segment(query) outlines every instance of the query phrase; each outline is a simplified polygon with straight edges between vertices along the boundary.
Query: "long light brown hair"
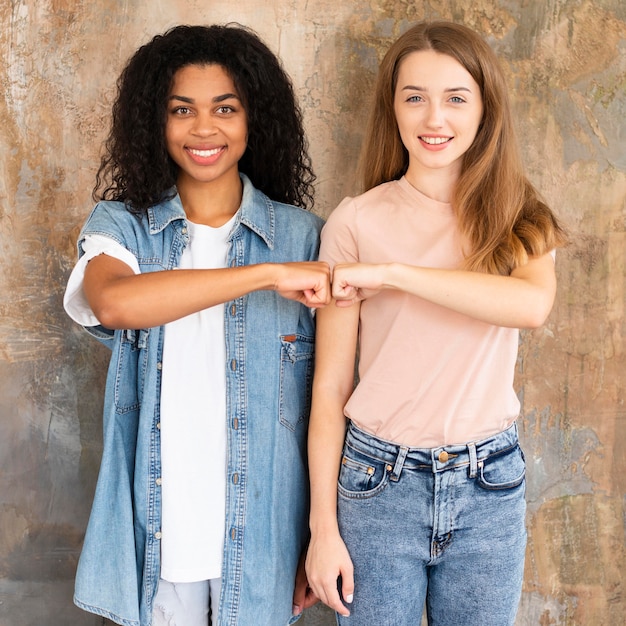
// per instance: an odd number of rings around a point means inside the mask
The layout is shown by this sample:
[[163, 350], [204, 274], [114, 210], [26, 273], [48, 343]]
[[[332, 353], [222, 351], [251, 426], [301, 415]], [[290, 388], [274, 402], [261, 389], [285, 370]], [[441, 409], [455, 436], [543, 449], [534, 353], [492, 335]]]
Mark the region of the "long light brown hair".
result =
[[554, 248], [565, 244], [566, 236], [558, 221], [524, 174], [518, 151], [505, 79], [495, 54], [486, 42], [468, 27], [449, 22], [420, 23], [407, 31], [390, 47], [380, 66], [369, 124], [360, 159], [360, 169], [364, 190], [401, 177], [406, 173], [409, 162], [408, 153], [401, 140], [394, 112], [394, 97], [400, 65], [405, 57], [414, 52], [430, 50], [450, 56], [461, 64], [480, 87], [483, 104], [483, 118], [473, 143], [463, 157], [461, 173], [453, 191], [452, 203], [457, 215], [461, 234], [468, 243], [464, 265], [466, 269], [508, 275], [515, 268], [527, 262], [529, 256], [541, 255]]

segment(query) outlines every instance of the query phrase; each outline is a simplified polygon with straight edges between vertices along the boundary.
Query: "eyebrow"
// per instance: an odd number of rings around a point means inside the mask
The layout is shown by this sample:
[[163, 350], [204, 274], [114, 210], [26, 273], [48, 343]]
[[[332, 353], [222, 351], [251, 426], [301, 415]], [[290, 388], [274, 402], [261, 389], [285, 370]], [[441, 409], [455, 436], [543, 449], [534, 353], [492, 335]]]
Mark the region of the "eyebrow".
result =
[[[428, 89], [424, 87], [411, 85], [407, 85], [402, 88], [402, 91], [413, 91], [428, 92]], [[446, 93], [457, 92], [462, 91], [466, 92], [471, 93], [471, 89], [464, 87], [461, 86], [457, 87], [447, 88], [443, 91]]]
[[[231, 93], [227, 93], [214, 97], [211, 102], [218, 103], [231, 99], [235, 99], [240, 100], [239, 96], [235, 94]], [[168, 101], [175, 100], [190, 104], [194, 104], [194, 99], [183, 96], [172, 94], [174, 95], [169, 96]]]

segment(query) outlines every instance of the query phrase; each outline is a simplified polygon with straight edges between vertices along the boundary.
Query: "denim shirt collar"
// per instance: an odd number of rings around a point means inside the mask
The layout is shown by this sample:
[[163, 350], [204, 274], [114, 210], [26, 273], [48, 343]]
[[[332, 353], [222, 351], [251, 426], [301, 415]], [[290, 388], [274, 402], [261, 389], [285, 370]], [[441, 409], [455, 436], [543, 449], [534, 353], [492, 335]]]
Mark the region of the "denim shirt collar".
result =
[[173, 221], [181, 219], [186, 219], [186, 215], [182, 205], [182, 202], [174, 186], [166, 192], [165, 197], [169, 197], [170, 199], [148, 208], [147, 213], [150, 234], [153, 235], [160, 233]]
[[[229, 242], [236, 236], [239, 225], [244, 225], [254, 232], [263, 240], [270, 250], [274, 249], [275, 241], [275, 210], [271, 201], [253, 186], [249, 178], [245, 174], [239, 173], [243, 186], [242, 202], [240, 206], [238, 219], [234, 225], [229, 237]], [[164, 230], [172, 221], [187, 218], [180, 197], [175, 188], [171, 188], [165, 196], [174, 196], [168, 200], [149, 208], [147, 212], [150, 233], [154, 235]]]
[[243, 192], [242, 201], [239, 213], [239, 221], [234, 226], [229, 239], [232, 239], [235, 235], [237, 230], [238, 224], [243, 224], [258, 235], [263, 240], [270, 250], [274, 250], [275, 238], [275, 209], [273, 203], [261, 192], [255, 188], [245, 174], [240, 173], [243, 184]]

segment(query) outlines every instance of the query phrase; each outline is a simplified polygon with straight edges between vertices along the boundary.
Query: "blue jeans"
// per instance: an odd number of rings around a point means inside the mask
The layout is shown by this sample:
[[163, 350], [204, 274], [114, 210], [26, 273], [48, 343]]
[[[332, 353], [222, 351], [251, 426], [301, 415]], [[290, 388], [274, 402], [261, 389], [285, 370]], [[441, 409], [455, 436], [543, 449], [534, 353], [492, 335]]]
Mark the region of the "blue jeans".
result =
[[503, 432], [478, 442], [430, 449], [408, 448], [369, 435], [350, 424], [346, 438], [338, 485], [338, 514], [340, 530], [354, 564], [355, 588], [350, 618], [338, 616], [339, 626], [419, 626], [425, 602], [430, 626], [457, 626], [467, 624], [486, 626], [513, 626], [521, 592], [526, 541], [525, 518], [525, 464], [515, 425]]

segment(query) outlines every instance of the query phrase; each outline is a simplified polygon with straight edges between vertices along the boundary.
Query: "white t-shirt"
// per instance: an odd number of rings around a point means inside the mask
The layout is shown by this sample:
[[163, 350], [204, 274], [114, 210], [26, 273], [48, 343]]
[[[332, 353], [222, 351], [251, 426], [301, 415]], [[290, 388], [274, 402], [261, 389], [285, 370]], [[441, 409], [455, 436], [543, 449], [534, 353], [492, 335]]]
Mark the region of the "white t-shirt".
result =
[[[217, 305], [165, 325], [160, 414], [162, 475], [161, 578], [173, 582], [191, 582], [221, 577], [225, 516], [226, 448], [226, 397], [224, 305]], [[88, 236], [83, 246], [85, 253], [72, 272], [64, 300], [66, 311], [78, 323], [88, 326], [100, 324], [87, 303], [82, 288], [85, 267], [90, 259], [103, 253], [122, 260], [136, 273], [140, 271], [136, 258], [125, 248], [106, 236]], [[228, 248], [227, 239], [235, 219], [218, 228], [187, 222], [190, 240], [181, 257], [179, 269], [209, 269], [225, 267]]]

